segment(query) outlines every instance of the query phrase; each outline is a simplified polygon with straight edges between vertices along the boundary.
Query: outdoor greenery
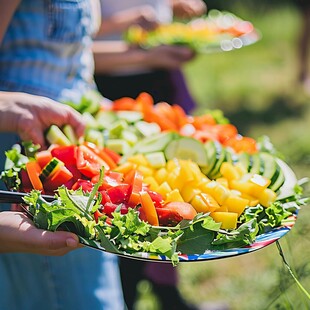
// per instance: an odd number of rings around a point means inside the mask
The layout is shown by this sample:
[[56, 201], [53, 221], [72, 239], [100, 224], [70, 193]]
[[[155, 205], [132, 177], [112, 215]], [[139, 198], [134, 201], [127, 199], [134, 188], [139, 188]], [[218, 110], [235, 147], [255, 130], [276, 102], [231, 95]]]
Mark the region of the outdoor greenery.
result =
[[[309, 137], [310, 111], [310, 97], [297, 82], [298, 63], [297, 42], [301, 22], [299, 13], [294, 6], [284, 5], [269, 8], [266, 4], [256, 11], [254, 6], [230, 6], [230, 10], [237, 15], [252, 22], [262, 35], [261, 40], [255, 44], [235, 51], [212, 54], [197, 55], [196, 59], [186, 66], [185, 71], [189, 86], [198, 103], [197, 114], [207, 109], [221, 109], [233, 124], [237, 125], [241, 133], [255, 138], [265, 135], [269, 136], [274, 145], [293, 169], [299, 179], [310, 176], [310, 141]], [[182, 263], [178, 268], [180, 279], [179, 289], [187, 300], [196, 304], [207, 302], [225, 302], [231, 310], [262, 309], [310, 309], [310, 302], [296, 284], [286, 268], [275, 243], [265, 248], [253, 253], [226, 259], [195, 263]], [[308, 291], [310, 291], [310, 209], [309, 204], [300, 210], [297, 222], [290, 233], [280, 240], [285, 256], [297, 278]], [[144, 282], [140, 286], [141, 298], [137, 309], [160, 309], [148, 283]], [[309, 186], [305, 186], [305, 195], [310, 195]]]

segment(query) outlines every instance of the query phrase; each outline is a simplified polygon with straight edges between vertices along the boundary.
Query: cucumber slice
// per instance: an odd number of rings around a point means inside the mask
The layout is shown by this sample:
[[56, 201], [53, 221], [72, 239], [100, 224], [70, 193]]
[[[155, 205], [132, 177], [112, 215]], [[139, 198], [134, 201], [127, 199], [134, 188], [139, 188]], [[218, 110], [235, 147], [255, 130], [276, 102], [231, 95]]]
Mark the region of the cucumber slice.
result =
[[224, 161], [226, 161], [227, 150], [219, 144], [217, 149], [216, 160], [215, 164], [212, 170], [209, 172], [208, 177], [211, 179], [215, 179], [221, 176], [220, 172], [220, 168]]
[[136, 144], [137, 143], [139, 139], [137, 135], [133, 132], [129, 130], [128, 131], [127, 129], [122, 131], [120, 137], [124, 140], [130, 145], [132, 146]]
[[82, 117], [85, 123], [88, 128], [92, 128], [97, 129], [98, 127], [97, 121], [92, 114], [88, 112], [84, 112], [82, 115]]
[[164, 151], [165, 155], [168, 160], [175, 158], [182, 159], [189, 159], [195, 162], [200, 166], [206, 166], [207, 162], [207, 153], [203, 143], [193, 138], [187, 137], [183, 137], [176, 140], [171, 141], [167, 146]]
[[143, 119], [143, 114], [141, 112], [137, 111], [117, 111], [116, 114], [118, 117], [119, 118], [126, 121], [126, 122], [131, 124], [134, 123], [135, 123]]
[[262, 174], [262, 165], [261, 158], [259, 154], [252, 154], [254, 155], [250, 155], [251, 159], [251, 166], [249, 172], [251, 173], [258, 174]]
[[275, 177], [272, 178], [271, 183], [269, 186], [269, 188], [276, 192], [277, 192], [284, 183], [285, 181], [285, 176], [283, 171], [279, 165], [277, 163], [277, 171], [278, 171], [276, 179]]
[[208, 175], [213, 168], [215, 164], [216, 160], [217, 148], [217, 142], [210, 140], [204, 144], [204, 145], [207, 155], [207, 162], [205, 166], [200, 168], [205, 175]]
[[131, 147], [130, 146], [125, 140], [119, 139], [110, 139], [106, 141], [106, 147], [117, 153], [122, 155], [126, 154], [130, 151]]
[[179, 137], [179, 135], [175, 133], [171, 132], [161, 132], [161, 133], [148, 137], [145, 138], [141, 140], [135, 145], [133, 149], [133, 153], [134, 153], [138, 152], [143, 154], [150, 153], [158, 152], [160, 151], [164, 151], [164, 150], [168, 144], [170, 142], [174, 139]]
[[249, 172], [252, 166], [251, 157], [248, 153], [243, 153], [245, 152], [238, 154], [238, 162], [245, 168], [247, 172]]
[[64, 166], [64, 163], [62, 161], [55, 157], [53, 157], [44, 167], [41, 172], [39, 176], [42, 182], [53, 175], [59, 168], [59, 167]]
[[155, 153], [151, 153], [145, 154], [145, 156], [147, 160], [151, 166], [153, 168], [157, 169], [165, 166], [166, 164], [166, 160], [165, 156], [163, 152], [153, 152]]
[[67, 124], [63, 127], [62, 132], [63, 130], [63, 132], [67, 137], [70, 141], [72, 145], [73, 143], [75, 146], [78, 142], [78, 140], [73, 129], [71, 125]]
[[109, 133], [112, 138], [119, 138], [123, 130], [127, 128], [128, 127], [128, 123], [124, 120], [120, 120], [122, 119], [118, 120], [112, 124], [111, 125], [109, 128]]
[[107, 111], [101, 110], [96, 114], [95, 118], [97, 122], [99, 128], [102, 129], [111, 127], [111, 125], [119, 119], [115, 112], [111, 111]]
[[92, 114], [92, 115], [96, 113], [100, 108], [100, 103], [102, 102], [103, 98], [101, 94], [98, 91], [94, 90], [89, 90], [82, 96], [80, 104], [81, 111], [82, 113], [86, 112]]
[[273, 190], [274, 191], [278, 191], [285, 181], [285, 176], [283, 171], [281, 167], [278, 163], [276, 158], [272, 155], [268, 153], [262, 152], [264, 153], [260, 153], [261, 159], [263, 161], [264, 165], [264, 170], [262, 174], [265, 177], [270, 179], [271, 181], [269, 188]]
[[104, 145], [104, 138], [103, 133], [98, 130], [94, 129], [90, 129], [86, 131], [85, 139], [86, 141], [91, 142], [100, 147], [103, 147]]
[[160, 126], [156, 123], [149, 123], [144, 121], [140, 121], [136, 123], [135, 122], [134, 126], [143, 137], [151, 136], [155, 134], [159, 134], [161, 131], [161, 130]]
[[263, 168], [261, 172], [262, 175], [267, 178], [271, 180], [273, 177], [277, 172], [277, 164], [274, 156], [270, 154], [265, 152], [260, 152], [259, 155], [261, 159], [262, 166], [261, 167]]
[[67, 146], [72, 144], [65, 134], [62, 131], [58, 126], [54, 125], [51, 125], [46, 134], [46, 138], [49, 143], [52, 144], [56, 144], [62, 146]]

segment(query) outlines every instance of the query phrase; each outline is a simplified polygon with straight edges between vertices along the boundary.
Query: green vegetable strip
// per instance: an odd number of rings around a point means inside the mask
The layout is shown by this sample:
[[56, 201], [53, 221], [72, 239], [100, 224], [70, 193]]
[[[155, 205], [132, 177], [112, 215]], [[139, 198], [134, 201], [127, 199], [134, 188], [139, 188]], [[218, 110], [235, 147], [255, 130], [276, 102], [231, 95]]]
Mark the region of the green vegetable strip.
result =
[[287, 268], [290, 274], [298, 286], [308, 299], [310, 300], [310, 294], [308, 292], [302, 285], [298, 280], [294, 274], [285, 257], [282, 249], [280, 245], [279, 241], [276, 241], [276, 244], [280, 255], [282, 259], [284, 264]]

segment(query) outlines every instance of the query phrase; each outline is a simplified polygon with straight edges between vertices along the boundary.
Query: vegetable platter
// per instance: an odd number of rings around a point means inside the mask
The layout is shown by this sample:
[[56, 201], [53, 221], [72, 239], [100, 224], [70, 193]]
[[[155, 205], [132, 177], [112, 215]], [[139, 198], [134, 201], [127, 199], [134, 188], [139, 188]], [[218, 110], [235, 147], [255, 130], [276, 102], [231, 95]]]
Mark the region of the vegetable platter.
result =
[[[284, 236], [295, 223], [300, 206], [305, 205], [308, 200], [303, 197], [302, 188], [294, 173], [284, 160], [279, 158], [267, 136], [256, 139], [242, 136], [234, 125], [227, 120], [220, 111], [208, 111], [198, 116], [187, 115], [181, 107], [163, 102], [155, 103], [149, 93], [142, 93], [135, 99], [125, 97], [103, 106], [97, 94], [86, 94], [75, 107], [82, 115], [88, 128], [82, 138], [77, 139], [71, 127], [67, 125], [62, 128], [52, 125], [45, 134], [50, 146], [47, 150], [41, 150], [39, 146], [26, 141], [6, 152], [6, 167], [0, 176], [9, 189], [16, 192], [27, 192], [24, 201], [38, 227], [50, 230], [64, 229], [77, 233], [82, 243], [97, 249], [133, 258], [176, 264], [180, 262], [215, 259], [248, 253], [262, 248]], [[56, 198], [51, 202], [46, 201], [43, 195], [52, 195]]]
[[140, 46], [142, 48], [149, 48], [161, 45], [185, 45], [190, 47], [199, 53], [206, 53], [222, 51], [229, 51], [234, 49], [238, 49], [256, 42], [260, 39], [260, 34], [258, 30], [254, 28], [252, 23], [244, 20], [229, 12], [215, 10], [211, 10], [206, 16], [192, 20], [186, 23], [176, 21], [169, 24], [163, 24], [153, 30], [146, 30], [137, 25], [131, 26], [125, 34], [124, 37], [128, 43]]

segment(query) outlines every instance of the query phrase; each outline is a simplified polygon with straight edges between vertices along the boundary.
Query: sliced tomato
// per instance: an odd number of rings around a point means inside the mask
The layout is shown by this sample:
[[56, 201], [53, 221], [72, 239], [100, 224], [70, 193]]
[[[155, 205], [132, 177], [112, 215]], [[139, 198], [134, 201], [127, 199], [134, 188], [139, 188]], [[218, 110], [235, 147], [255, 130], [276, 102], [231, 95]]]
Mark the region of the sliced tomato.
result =
[[102, 211], [103, 212], [107, 215], [111, 217], [113, 212], [120, 206], [120, 213], [122, 214], [126, 214], [128, 213], [128, 209], [125, 204], [117, 205], [119, 204], [110, 203], [108, 202], [103, 206]]
[[125, 203], [128, 201], [131, 189], [131, 185], [127, 184], [121, 184], [114, 187], [110, 187], [107, 191], [107, 193], [110, 198], [112, 203], [116, 204]]
[[94, 153], [91, 149], [84, 145], [81, 145], [77, 147], [77, 167], [80, 172], [87, 177], [91, 178], [100, 173], [100, 170], [103, 166], [105, 169], [109, 169], [109, 167], [98, 155]]
[[108, 148], [105, 147], [104, 150], [104, 152], [108, 154], [112, 159], [115, 163], [119, 163], [120, 159], [121, 159], [121, 155], [120, 155], [112, 150]]
[[197, 212], [193, 206], [189, 203], [185, 202], [181, 202], [173, 201], [174, 202], [169, 202], [164, 205], [164, 208], [175, 211], [184, 219], [188, 220], [192, 220], [197, 214]]
[[163, 207], [163, 203], [164, 201], [162, 195], [156, 192], [152, 191], [148, 189], [147, 190], [147, 191], [151, 198], [154, 203], [155, 207], [158, 208]]
[[160, 225], [169, 226], [174, 226], [178, 223], [183, 219], [191, 220], [192, 219], [197, 215], [197, 212], [191, 204], [184, 202], [170, 202], [166, 204], [161, 208], [157, 208], [156, 210], [158, 215]]
[[62, 146], [54, 147], [51, 151], [52, 156], [57, 158], [64, 162], [66, 166], [68, 165], [73, 166], [71, 165], [76, 165], [76, 154], [77, 146], [73, 145], [68, 145], [70, 146]]
[[156, 209], [157, 215], [158, 215], [159, 225], [164, 226], [175, 226], [183, 219], [178, 212], [162, 207], [164, 208], [160, 208]]
[[52, 158], [53, 157], [50, 150], [42, 150], [44, 151], [40, 151], [35, 154], [35, 158], [37, 162], [40, 166], [41, 168], [45, 167], [45, 166]]
[[51, 190], [55, 190], [62, 185], [64, 185], [70, 180], [73, 178], [73, 174], [64, 166], [60, 166], [58, 170], [49, 178], [48, 178], [44, 181], [43, 185], [45, 189], [51, 191]]
[[78, 180], [77, 180], [75, 184], [72, 187], [73, 190], [78, 190], [76, 189], [83, 188], [81, 189], [85, 192], [91, 192], [93, 188], [94, 184], [90, 181], [88, 180], [80, 179]]
[[[105, 171], [103, 184], [101, 185], [99, 189], [101, 190], [110, 188], [112, 186], [116, 186], [122, 183], [124, 177], [122, 173], [109, 170], [110, 171]], [[96, 175], [91, 179], [92, 183], [96, 184], [99, 180], [99, 175]]]
[[85, 147], [86, 146], [97, 155], [107, 164], [110, 169], [113, 169], [117, 167], [117, 165], [115, 161], [110, 157], [108, 153], [104, 151], [104, 149], [99, 147], [92, 143], [88, 142], [84, 142]]
[[39, 165], [36, 161], [30, 161], [26, 163], [26, 170], [31, 183], [33, 188], [37, 190], [43, 190], [43, 185], [39, 177], [41, 171], [41, 167]]
[[103, 205], [107, 203], [107, 202], [111, 203], [112, 202], [106, 190], [103, 190], [98, 192], [100, 193], [102, 198], [101, 199], [101, 204]]

